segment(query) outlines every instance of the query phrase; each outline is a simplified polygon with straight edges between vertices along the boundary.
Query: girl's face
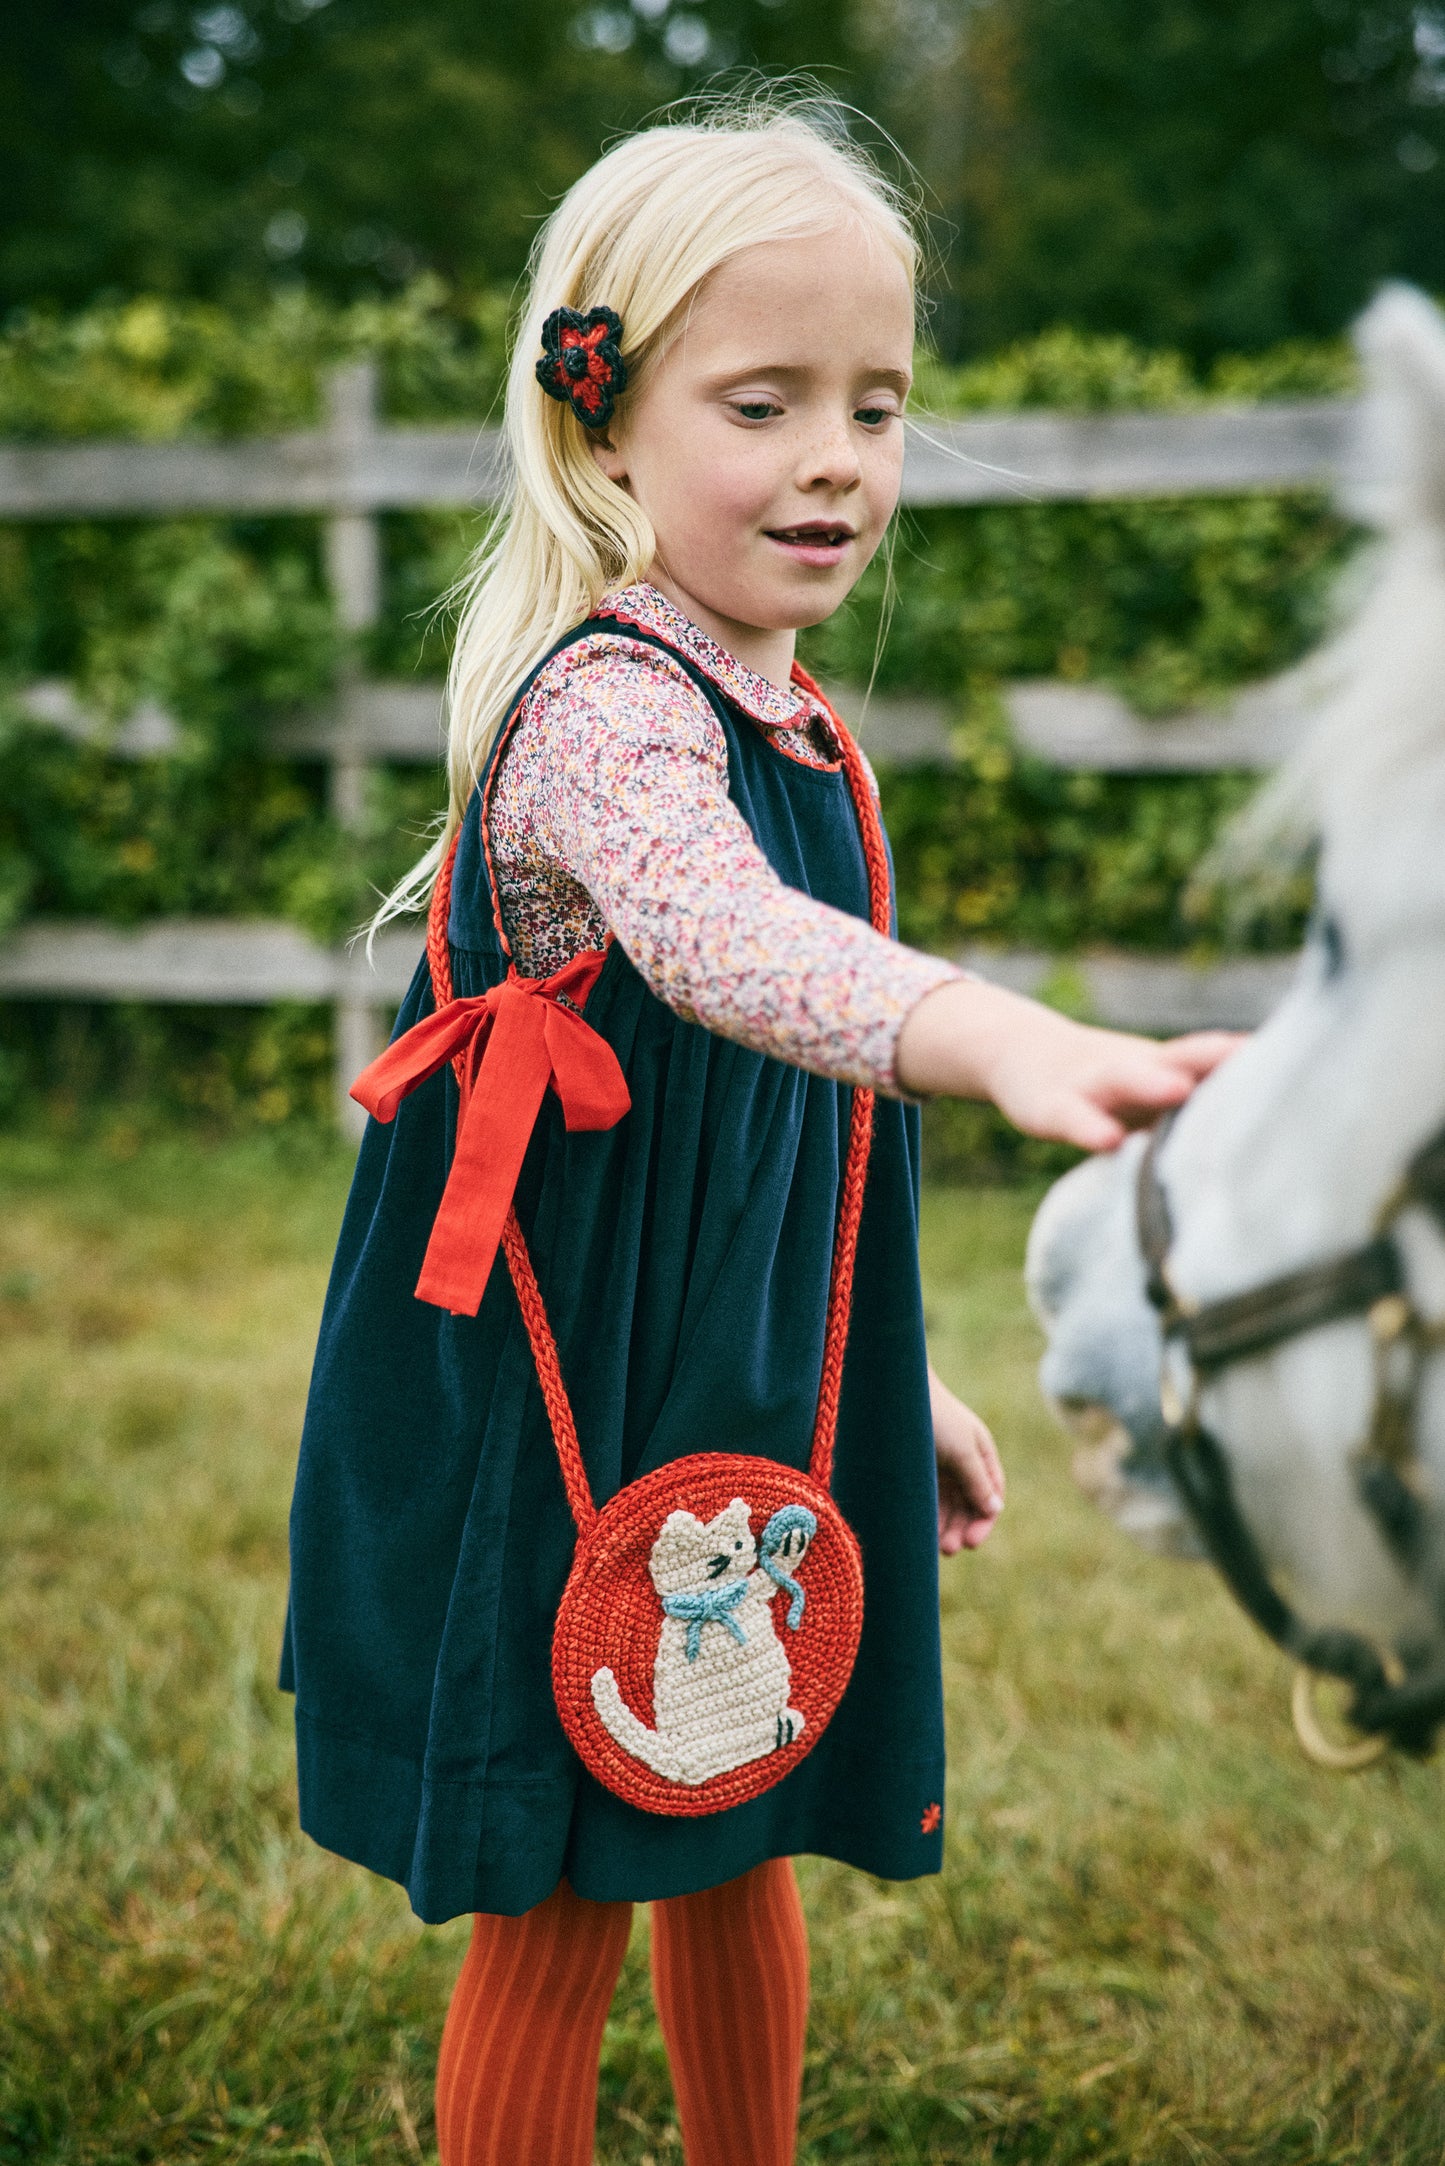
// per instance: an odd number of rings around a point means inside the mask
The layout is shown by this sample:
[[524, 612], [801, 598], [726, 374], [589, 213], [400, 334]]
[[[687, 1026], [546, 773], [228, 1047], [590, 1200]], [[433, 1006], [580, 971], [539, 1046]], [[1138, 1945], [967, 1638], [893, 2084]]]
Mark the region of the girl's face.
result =
[[636, 497], [658, 536], [652, 579], [684, 610], [749, 665], [785, 683], [796, 629], [823, 620], [842, 602], [875, 552], [897, 502], [903, 461], [902, 411], [911, 380], [914, 302], [903, 266], [877, 234], [850, 218], [831, 233], [801, 241], [763, 243], [728, 260], [700, 289], [680, 335], [595, 454], [605, 474]]

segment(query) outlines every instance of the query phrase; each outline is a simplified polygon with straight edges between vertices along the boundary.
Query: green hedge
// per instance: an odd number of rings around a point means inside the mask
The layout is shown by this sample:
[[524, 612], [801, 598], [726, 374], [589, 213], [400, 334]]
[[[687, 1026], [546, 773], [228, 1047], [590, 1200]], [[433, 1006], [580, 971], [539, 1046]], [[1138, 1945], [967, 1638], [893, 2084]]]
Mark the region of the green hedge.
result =
[[[955, 720], [956, 767], [884, 774], [906, 937], [939, 948], [978, 938], [1069, 948], [1102, 941], [1155, 949], [1217, 943], [1229, 932], [1217, 903], [1190, 893], [1190, 870], [1246, 784], [1236, 777], [1127, 778], [1061, 774], [1017, 754], [1002, 723], [997, 687], [1010, 677], [1046, 675], [1114, 684], [1147, 716], [1286, 665], [1317, 635], [1349, 532], [1319, 500], [1253, 497], [1118, 505], [1010, 505], [910, 514], [899, 526], [892, 578], [877, 564], [845, 611], [805, 642], [813, 665], [855, 681], [870, 676], [887, 606], [892, 612], [876, 683], [941, 696]], [[260, 747], [267, 719], [324, 697], [345, 652], [322, 581], [318, 524], [304, 519], [185, 519], [0, 526], [0, 931], [31, 913], [133, 920], [160, 913], [278, 913], [329, 939], [347, 933], [416, 850], [439, 797], [435, 774], [397, 769], [378, 777], [364, 833], [344, 836], [327, 817], [321, 768], [269, 759]], [[505, 343], [505, 304], [495, 296], [463, 301], [425, 280], [399, 299], [340, 310], [295, 292], [242, 322], [212, 307], [141, 299], [66, 318], [23, 316], [0, 332], [0, 439], [250, 434], [312, 424], [324, 370], [364, 352], [379, 358], [388, 419], [479, 418], [494, 409]], [[293, 1030], [261, 1015], [163, 1021], [119, 1011], [64, 1018], [16, 1004], [0, 1020], [0, 1097], [24, 1105], [36, 1084], [88, 1104], [97, 1072], [127, 1077], [130, 1097], [192, 1102], [218, 1119], [289, 1118], [324, 1098], [314, 1021]], [[938, 414], [1033, 405], [1081, 410], [1340, 391], [1352, 380], [1343, 350], [1317, 346], [1221, 364], [1202, 382], [1179, 357], [1062, 331], [963, 371], [924, 367], [921, 397]], [[384, 617], [359, 645], [363, 666], [390, 674], [441, 673], [447, 628], [433, 609], [477, 533], [474, 518], [442, 512], [386, 519]], [[145, 763], [118, 762], [24, 721], [12, 691], [37, 677], [67, 677], [96, 709], [117, 720], [146, 695], [161, 700], [184, 726], [180, 751]], [[1245, 931], [1253, 945], [1293, 938], [1297, 909], [1277, 910]]]

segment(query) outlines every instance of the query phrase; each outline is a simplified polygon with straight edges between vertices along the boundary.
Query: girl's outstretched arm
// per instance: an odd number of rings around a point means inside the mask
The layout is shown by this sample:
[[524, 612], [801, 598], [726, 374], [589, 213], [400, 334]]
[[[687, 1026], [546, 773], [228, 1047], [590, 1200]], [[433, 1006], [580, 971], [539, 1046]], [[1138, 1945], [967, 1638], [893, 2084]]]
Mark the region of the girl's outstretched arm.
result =
[[[502, 908], [527, 973], [544, 975], [610, 926], [654, 993], [684, 1016], [781, 1060], [844, 1081], [907, 1094], [991, 1097], [1020, 1129], [1097, 1150], [1118, 1143], [1127, 1128], [1177, 1103], [1238, 1041], [1215, 1032], [1166, 1044], [1085, 1028], [875, 932], [869, 924], [782, 884], [730, 797], [726, 741], [708, 702], [672, 655], [621, 634], [605, 633], [566, 650], [539, 676], [507, 752], [493, 804], [492, 834]], [[561, 903], [576, 926], [561, 955], [533, 951], [529, 915], [553, 924]], [[786, 717], [806, 714], [807, 703], [750, 679]]]
[[906, 1018], [897, 1041], [896, 1070], [900, 1086], [911, 1094], [990, 1098], [1016, 1127], [1028, 1134], [1099, 1151], [1117, 1146], [1130, 1128], [1145, 1125], [1179, 1102], [1243, 1041], [1239, 1033], [1206, 1031], [1162, 1042], [1076, 1023], [1026, 998], [978, 980], [954, 980], [927, 993]]
[[[518, 907], [527, 884], [546, 894], [544, 867], [560, 868], [612, 930], [653, 992], [681, 1015], [767, 1054], [841, 1081], [892, 1091], [898, 1029], [924, 994], [961, 976], [954, 964], [887, 939], [866, 922], [783, 884], [730, 797], [727, 740], [706, 699], [670, 655], [609, 633], [567, 649], [539, 678], [507, 752], [493, 804], [492, 836], [504, 917], [519, 947]], [[808, 704], [767, 687], [771, 700], [806, 717]], [[522, 965], [540, 974], [558, 965], [551, 956]]]

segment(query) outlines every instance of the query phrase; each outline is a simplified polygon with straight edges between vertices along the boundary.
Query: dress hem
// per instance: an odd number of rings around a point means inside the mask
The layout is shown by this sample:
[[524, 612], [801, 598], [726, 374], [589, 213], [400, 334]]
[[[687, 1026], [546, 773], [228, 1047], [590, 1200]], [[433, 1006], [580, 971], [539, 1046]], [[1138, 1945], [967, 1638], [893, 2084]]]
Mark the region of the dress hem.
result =
[[[662, 1828], [727, 1828], [732, 1840], [716, 1844], [717, 1866], [701, 1866], [691, 1845], [687, 1859], [663, 1860], [599, 1871], [597, 1857], [579, 1858], [570, 1839], [562, 1847], [536, 1836], [562, 1816], [538, 1810], [538, 1798], [554, 1794], [571, 1831], [580, 1804], [633, 1813], [598, 1789], [577, 1764], [559, 1779], [432, 1776], [414, 1758], [341, 1732], [296, 1707], [301, 1827], [317, 1845], [403, 1887], [419, 1920], [436, 1925], [479, 1911], [517, 1917], [544, 1901], [563, 1877], [586, 1900], [651, 1902], [719, 1886], [773, 1857], [819, 1856], [887, 1880], [904, 1881], [936, 1874], [942, 1867], [942, 1827], [901, 1815], [906, 1832], [848, 1825], [838, 1803], [846, 1761], [834, 1762], [826, 1785], [807, 1780], [809, 1761], [764, 1796], [705, 1823], [644, 1816]], [[943, 1795], [943, 1766], [923, 1762], [896, 1772], [930, 1810]], [[477, 1862], [465, 1876], [438, 1866], [463, 1854]]]

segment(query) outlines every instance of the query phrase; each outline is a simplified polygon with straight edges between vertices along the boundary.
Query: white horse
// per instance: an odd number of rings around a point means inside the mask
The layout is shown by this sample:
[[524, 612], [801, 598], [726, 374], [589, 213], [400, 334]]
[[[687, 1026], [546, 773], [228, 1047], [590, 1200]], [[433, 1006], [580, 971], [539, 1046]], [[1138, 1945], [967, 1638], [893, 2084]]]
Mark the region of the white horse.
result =
[[[1379, 529], [1372, 581], [1344, 631], [1309, 666], [1319, 719], [1251, 816], [1241, 845], [1258, 853], [1270, 834], [1307, 832], [1319, 843], [1317, 913], [1295, 986], [1268, 1023], [1204, 1085], [1148, 1151], [1142, 1136], [1068, 1174], [1045, 1198], [1029, 1240], [1028, 1289], [1049, 1341], [1040, 1382], [1061, 1413], [1091, 1441], [1076, 1470], [1117, 1519], [1153, 1547], [1210, 1553], [1260, 1623], [1311, 1669], [1346, 1677], [1356, 1690], [1351, 1714], [1362, 1730], [1422, 1750], [1445, 1717], [1445, 1150], [1427, 1151], [1445, 1132], [1445, 319], [1415, 291], [1394, 286], [1379, 297], [1357, 327], [1368, 398], [1351, 504]], [[1364, 1758], [1372, 1746], [1333, 1746], [1298, 1689], [1295, 1716], [1307, 1748], [1341, 1766]]]

